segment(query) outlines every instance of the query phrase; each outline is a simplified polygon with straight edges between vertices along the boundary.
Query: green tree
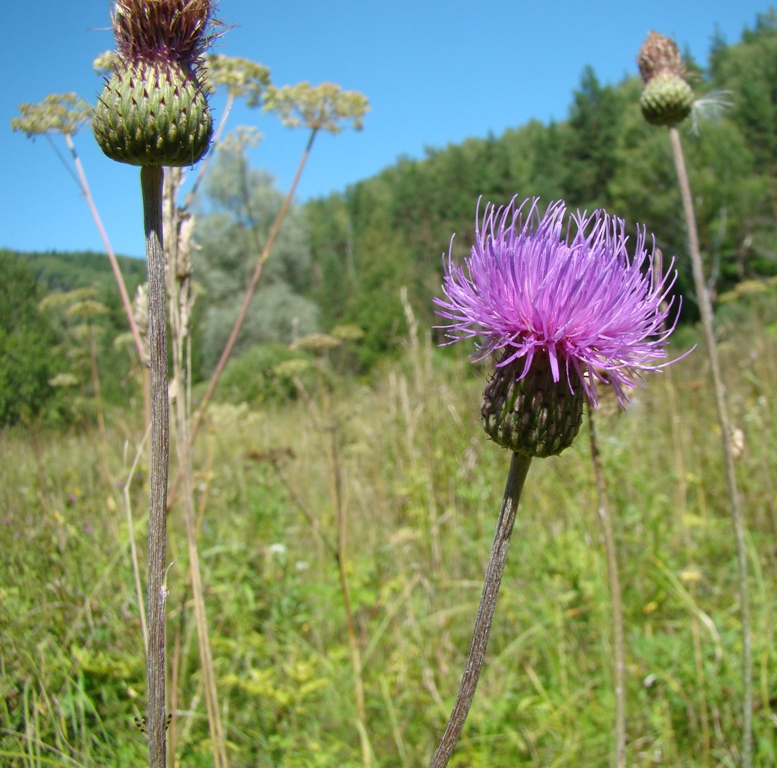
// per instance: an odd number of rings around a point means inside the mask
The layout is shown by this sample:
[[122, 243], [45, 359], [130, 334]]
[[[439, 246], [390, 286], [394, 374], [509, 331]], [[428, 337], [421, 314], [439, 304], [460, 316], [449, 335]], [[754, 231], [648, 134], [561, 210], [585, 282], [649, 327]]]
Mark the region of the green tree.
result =
[[607, 186], [615, 172], [617, 163], [614, 150], [619, 130], [619, 123], [623, 108], [619, 101], [616, 89], [610, 86], [602, 87], [590, 65], [584, 69], [579, 90], [574, 93], [574, 101], [568, 120], [569, 132], [565, 149], [566, 159], [563, 171], [564, 197], [570, 206], [590, 209], [603, 206], [606, 201]]
[[352, 278], [344, 284], [337, 297], [344, 307], [340, 323], [358, 326], [365, 333], [356, 351], [360, 365], [367, 369], [377, 362], [379, 358], [397, 349], [398, 341], [406, 336], [406, 324], [400, 297], [401, 286], [407, 286], [412, 296], [416, 282], [413, 261], [401, 235], [393, 229], [387, 213], [384, 209], [376, 208], [370, 225], [354, 243], [355, 263]]
[[727, 90], [733, 103], [730, 115], [740, 127], [759, 166], [773, 177], [777, 176], [777, 11], [773, 8], [759, 15], [754, 29], [745, 31], [741, 43], [726, 47], [718, 40], [713, 48], [710, 59], [710, 71], [715, 87]]
[[[283, 202], [283, 195], [274, 186], [272, 177], [265, 172], [250, 168], [244, 153], [232, 150], [220, 150], [205, 184], [205, 199], [199, 204], [195, 232], [198, 247], [193, 254], [194, 276], [205, 289], [198, 307], [198, 329], [204, 367], [209, 371], [215, 365], [229, 335], [252, 272]], [[281, 229], [263, 273], [263, 281], [251, 306], [237, 346], [236, 354], [258, 343], [290, 343], [295, 338], [318, 330], [318, 307], [302, 294], [311, 287], [311, 258], [304, 217], [299, 209], [292, 206]]]
[[34, 275], [24, 262], [9, 251], [3, 250], [0, 254], [0, 425], [10, 425], [22, 420], [36, 417], [55, 393], [49, 382], [52, 374], [52, 348], [54, 344], [54, 336], [45, 316], [38, 310], [38, 291]]
[[310, 201], [304, 209], [313, 265], [311, 272], [312, 276], [311, 297], [321, 309], [321, 323], [323, 328], [331, 328], [342, 320], [344, 308], [342, 302], [343, 285], [353, 281], [355, 267], [352, 219], [346, 201], [342, 195], [331, 195], [326, 198]]
[[[605, 207], [635, 226], [638, 221], [654, 234], [667, 262], [674, 257], [681, 273], [676, 289], [689, 297], [682, 307], [689, 319], [695, 316], [694, 291], [686, 255], [686, 233], [670, 148], [661, 132], [649, 129], [639, 110], [641, 79], [632, 76], [615, 85], [602, 85], [591, 67], [584, 69], [566, 119], [545, 124], [535, 119], [498, 137], [474, 138], [440, 149], [428, 149], [422, 159], [403, 158], [374, 177], [359, 182], [344, 193], [309, 205], [316, 292], [328, 323], [368, 320], [375, 300], [391, 316], [388, 306], [404, 284], [420, 299], [415, 308], [432, 323], [432, 298], [440, 292], [440, 255], [447, 250], [454, 232], [454, 260], [466, 256], [474, 238], [473, 219], [478, 198], [501, 205], [513, 197], [540, 197], [543, 204], [563, 198], [571, 209]], [[744, 278], [771, 275], [777, 270], [775, 230], [777, 199], [777, 12], [762, 13], [753, 31], [746, 32], [741, 43], [728, 47], [717, 39], [711, 52], [709, 75], [691, 61], [695, 90], [700, 97], [714, 88], [731, 90], [732, 111], [707, 120], [698, 111], [695, 130], [689, 130], [685, 143], [705, 261], [706, 278], [716, 292], [727, 290]], [[383, 255], [380, 264], [363, 264], [364, 248]], [[388, 257], [397, 263], [381, 263]]]

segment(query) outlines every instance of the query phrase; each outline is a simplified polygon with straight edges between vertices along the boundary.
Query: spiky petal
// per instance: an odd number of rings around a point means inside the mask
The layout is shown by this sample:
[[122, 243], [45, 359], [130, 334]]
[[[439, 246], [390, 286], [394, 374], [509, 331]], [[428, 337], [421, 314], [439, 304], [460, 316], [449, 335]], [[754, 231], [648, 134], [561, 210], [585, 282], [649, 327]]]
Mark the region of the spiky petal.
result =
[[116, 0], [112, 17], [118, 53], [125, 62], [150, 61], [176, 61], [184, 65], [193, 66], [199, 64], [213, 37], [206, 32], [212, 19], [213, 11], [213, 0]]

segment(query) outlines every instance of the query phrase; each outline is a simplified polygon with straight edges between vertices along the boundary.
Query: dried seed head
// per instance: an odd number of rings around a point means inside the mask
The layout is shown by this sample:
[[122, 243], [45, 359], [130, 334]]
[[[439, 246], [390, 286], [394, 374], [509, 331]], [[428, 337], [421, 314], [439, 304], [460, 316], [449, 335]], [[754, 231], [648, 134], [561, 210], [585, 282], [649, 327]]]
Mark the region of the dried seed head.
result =
[[212, 18], [214, 7], [212, 0], [116, 0], [112, 16], [114, 31], [119, 55], [126, 63], [140, 61], [175, 61], [184, 65], [197, 65], [214, 37], [205, 33]]
[[638, 57], [638, 64], [643, 80], [647, 83], [658, 73], [667, 71], [684, 78], [686, 74], [684, 65], [678, 47], [674, 41], [652, 30], [643, 44]]

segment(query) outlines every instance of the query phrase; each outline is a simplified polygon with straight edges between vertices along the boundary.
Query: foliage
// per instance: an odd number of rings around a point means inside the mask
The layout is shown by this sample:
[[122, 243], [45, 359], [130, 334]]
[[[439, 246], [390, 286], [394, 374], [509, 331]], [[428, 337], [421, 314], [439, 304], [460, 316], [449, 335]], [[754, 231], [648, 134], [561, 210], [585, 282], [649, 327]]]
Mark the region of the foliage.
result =
[[768, 12], [758, 15], [754, 29], [745, 31], [740, 44], [728, 46], [719, 40], [714, 44], [710, 60], [710, 70], [715, 86], [726, 90], [733, 102], [732, 116], [741, 130], [761, 169], [773, 177], [777, 174], [777, 137], [773, 128], [777, 120], [777, 18], [777, 11], [772, 7]]
[[276, 402], [295, 398], [298, 394], [294, 379], [299, 376], [303, 382], [309, 380], [312, 373], [312, 364], [309, 358], [282, 345], [263, 344], [252, 347], [240, 356], [229, 361], [221, 380], [219, 394], [219, 401], [238, 405], [244, 402], [254, 408]]
[[[378, 766], [405, 768], [427, 762], [456, 690], [508, 457], [480, 435], [481, 370], [419, 339], [401, 287], [431, 328], [430, 300], [439, 290], [441, 257], [455, 230], [458, 255], [471, 245], [477, 196], [504, 203], [514, 196], [566, 197], [570, 207], [601, 205], [656, 232], [659, 247], [684, 270], [684, 234], [666, 140], [639, 116], [637, 79], [604, 86], [587, 70], [566, 121], [523, 126], [400, 162], [343, 192], [292, 210], [271, 257], [242, 342], [195, 448], [197, 528], [212, 644], [232, 766], [362, 766], [345, 615], [331, 544], [337, 514], [324, 500], [340, 481], [349, 543], [345, 559], [362, 656], [370, 741]], [[0, 447], [0, 548], [8, 557], [0, 576], [0, 755], [10, 768], [34, 765], [132, 765], [142, 762], [145, 741], [131, 721], [143, 713], [143, 645], [128, 542], [143, 538], [143, 424], [125, 419], [113, 406], [106, 456], [116, 483], [103, 470], [102, 441], [88, 420], [75, 429], [6, 427]], [[735, 765], [739, 726], [735, 571], [725, 489], [708, 414], [714, 407], [700, 355], [691, 355], [619, 416], [603, 408], [599, 431], [615, 504], [628, 632], [629, 764]], [[486, 670], [455, 764], [460, 766], [603, 765], [608, 759], [612, 711], [607, 582], [587, 447], [582, 439], [574, 452], [533, 466], [510, 557]], [[717, 43], [700, 90], [725, 87], [736, 93], [733, 112], [686, 139], [709, 277], [721, 294], [719, 334], [727, 388], [744, 447], [739, 463], [754, 572], [755, 658], [759, 660], [755, 733], [758, 764], [774, 764], [774, 681], [768, 676], [774, 651], [776, 415], [771, 384], [777, 377], [777, 341], [773, 278], [775, 270], [774, 13], [768, 13], [733, 47]], [[0, 251], [0, 300], [2, 388], [18, 387], [2, 405], [17, 423], [51, 408], [58, 340], [81, 355], [78, 383], [87, 399], [85, 341], [95, 340], [102, 382], [122, 383], [128, 362], [111, 356], [116, 331], [125, 327], [107, 273], [91, 273], [92, 256], [31, 255], [25, 267], [15, 255]], [[249, 168], [240, 152], [222, 152], [200, 205], [194, 273], [206, 291], [198, 304], [197, 344], [212, 367], [281, 200], [267, 175]], [[173, 723], [169, 734], [183, 765], [211, 766], [181, 511], [170, 511], [172, 562], [168, 576]], [[327, 380], [327, 410], [316, 404], [304, 354], [285, 345], [312, 331], [346, 323], [365, 332], [354, 353], [372, 377]], [[71, 294], [51, 317], [39, 309], [35, 277], [51, 291]], [[261, 67], [249, 76], [257, 104], [268, 84]], [[227, 68], [219, 85], [243, 89]], [[80, 312], [96, 316], [83, 337]], [[317, 129], [315, 111], [301, 118]]]
[[[646, 124], [639, 110], [640, 78], [629, 76], [616, 85], [602, 85], [591, 68], [584, 69], [566, 120], [545, 125], [536, 120], [506, 131], [501, 137], [471, 138], [458, 145], [428, 149], [422, 159], [403, 158], [376, 176], [359, 182], [343, 192], [306, 204], [316, 282], [313, 293], [325, 310], [345, 281], [350, 309], [349, 321], [368, 329], [373, 311], [373, 282], [355, 283], [351, 280], [353, 266], [370, 258], [370, 249], [390, 232], [391, 252], [404, 251], [409, 262], [382, 275], [381, 291], [397, 296], [402, 285], [410, 287], [415, 307], [430, 319], [432, 296], [439, 294], [442, 255], [455, 231], [455, 251], [463, 256], [472, 242], [474, 213], [478, 200], [504, 204], [512, 197], [540, 197], [544, 204], [563, 198], [571, 209], [601, 206], [635, 226], [640, 222], [654, 233], [667, 262], [675, 258], [681, 273], [676, 290], [689, 296], [682, 309], [687, 321], [696, 317], [682, 212], [669, 146], [664, 133]], [[777, 105], [777, 11], [760, 15], [753, 30], [746, 31], [740, 43], [729, 46], [715, 42], [706, 74], [691, 63], [698, 97], [722, 89], [733, 102], [731, 111], [718, 120], [697, 120], [685, 138], [691, 183], [697, 202], [700, 235], [707, 276], [715, 291], [726, 292], [741, 280], [777, 274], [774, 210], [777, 203], [777, 140], [774, 128]], [[348, 280], [339, 282], [333, 277], [336, 264]], [[389, 216], [372, 216], [378, 206]]]
[[0, 426], [5, 426], [23, 420], [29, 421], [38, 415], [54, 395], [54, 389], [49, 382], [54, 373], [52, 354], [55, 338], [47, 319], [38, 309], [38, 286], [33, 272], [20, 258], [10, 251], [2, 250], [0, 254]]
[[[58, 253], [54, 252], [19, 253], [0, 249], [0, 260], [6, 270], [15, 265], [3, 283], [9, 295], [6, 306], [13, 307], [14, 333], [4, 336], [4, 348], [8, 357], [5, 365], [4, 412], [14, 415], [2, 421], [16, 421], [21, 413], [31, 415], [40, 413], [47, 419], [94, 418], [94, 405], [87, 324], [94, 335], [99, 376], [102, 382], [102, 396], [112, 404], [126, 403], [128, 396], [135, 396], [135, 383], [131, 374], [135, 361], [132, 351], [119, 343], [126, 334], [126, 320], [110, 267], [105, 255], [91, 252]], [[134, 291], [145, 277], [145, 261], [119, 256], [130, 290]], [[94, 321], [73, 315], [90, 304], [94, 302], [102, 308]], [[25, 303], [34, 309], [27, 311], [20, 307]], [[42, 314], [36, 307], [39, 301], [43, 310]]]
[[[73, 251], [65, 253], [51, 252], [27, 252], [19, 254], [34, 273], [38, 282], [45, 292], [65, 292], [85, 288], [93, 288], [97, 299], [108, 307], [111, 325], [117, 332], [126, 330], [127, 324], [116, 289], [115, 279], [105, 254], [91, 251]], [[130, 295], [134, 295], [137, 288], [146, 278], [146, 260], [123, 256], [116, 256]]]
[[[343, 607], [334, 557], [326, 542], [335, 535], [325, 448], [334, 429], [337, 439], [348, 533], [347, 566], [364, 667], [369, 736], [377, 766], [401, 768], [427, 763], [455, 695], [509, 457], [483, 437], [477, 419], [483, 376], [470, 363], [409, 337], [405, 354], [382, 366], [371, 385], [333, 378], [329, 412], [304, 398], [259, 407], [216, 403], [195, 450], [200, 558], [231, 765], [295, 768], [362, 765]], [[5, 765], [128, 765], [142, 762], [144, 742], [132, 719], [143, 714], [142, 638], [130, 557], [125, 490], [138, 541], [143, 539], [144, 478], [129, 471], [145, 429], [110, 416], [110, 465], [123, 491], [105, 483], [95, 431], [7, 431], [0, 447], [0, 483], [5, 493], [0, 545], [9, 562], [0, 572], [1, 753]], [[626, 614], [629, 765], [736, 765], [739, 637], [733, 596], [736, 577], [725, 488], [708, 414], [713, 406], [702, 357], [694, 354], [668, 370], [623, 413], [602, 404], [599, 434], [615, 510]], [[486, 767], [606, 765], [612, 716], [607, 575], [586, 439], [579, 439], [570, 453], [533, 465], [519, 513], [486, 667], [455, 764]], [[754, 571], [755, 656], [759, 695], [755, 719], [757, 764], [773, 763], [773, 680], [768, 676], [775, 645], [774, 480], [777, 463], [777, 416], [770, 386], [777, 375], [777, 337], [766, 331], [777, 319], [773, 294], [752, 290], [728, 298], [719, 333], [726, 384], [745, 447], [739, 461]], [[183, 765], [212, 766], [200, 678], [181, 512], [170, 511], [169, 629], [174, 721], [169, 732]]]
[[604, 206], [608, 197], [608, 185], [618, 167], [615, 152], [615, 148], [625, 110], [623, 89], [616, 89], [610, 86], [602, 87], [592, 68], [587, 67], [583, 73], [579, 90], [574, 94], [574, 103], [570, 110], [568, 121], [569, 135], [566, 148], [565, 174], [562, 179], [564, 193], [563, 197], [581, 208], [591, 209]]
[[[195, 279], [206, 289], [198, 303], [198, 328], [204, 367], [207, 372], [215, 365], [232, 328], [245, 290], [284, 198], [274, 186], [269, 174], [249, 168], [244, 154], [233, 150], [220, 150], [206, 180], [205, 199], [200, 205], [195, 234], [198, 246], [193, 255]], [[314, 303], [302, 296], [310, 281], [310, 256], [305, 227], [300, 213], [292, 206], [281, 229], [263, 273], [262, 285], [253, 301], [236, 350], [236, 354], [258, 343], [287, 343], [318, 328], [318, 310]]]
[[[92, 286], [107, 290], [115, 286], [113, 275], [104, 253], [89, 251], [79, 251], [59, 252], [55, 251], [39, 252], [12, 252], [24, 260], [33, 271], [37, 279], [47, 291], [57, 290], [66, 291]], [[117, 258], [129, 285], [133, 289], [145, 279], [146, 266], [144, 260], [125, 256], [118, 256]]]

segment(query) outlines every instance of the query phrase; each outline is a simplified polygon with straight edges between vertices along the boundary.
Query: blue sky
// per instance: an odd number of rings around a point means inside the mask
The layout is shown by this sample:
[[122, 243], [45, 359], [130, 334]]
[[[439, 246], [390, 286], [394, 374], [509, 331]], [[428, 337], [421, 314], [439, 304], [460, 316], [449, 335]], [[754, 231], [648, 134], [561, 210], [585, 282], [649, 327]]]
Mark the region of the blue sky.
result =
[[[233, 26], [218, 42], [218, 52], [248, 58], [269, 66], [275, 84], [331, 81], [369, 96], [371, 107], [363, 131], [319, 136], [298, 191], [298, 201], [340, 190], [391, 165], [399, 156], [423, 157], [425, 147], [439, 147], [518, 126], [533, 118], [564, 120], [584, 67], [591, 65], [602, 83], [615, 83], [636, 72], [635, 56], [650, 29], [672, 36], [700, 62], [705, 62], [716, 29], [732, 44], [769, 4], [744, 0], [711, 3], [707, 0], [655, 0], [650, 3], [609, 0], [526, 2], [522, 0], [393, 0], [286, 0], [272, 3], [255, 0], [220, 0], [219, 17]], [[10, 67], [0, 104], [0, 246], [23, 250], [102, 250], [102, 244], [78, 188], [43, 136], [32, 141], [9, 128], [21, 102], [37, 102], [51, 92], [75, 91], [93, 103], [102, 84], [91, 68], [94, 56], [113, 47], [109, 0], [24, 0], [4, 5], [6, 67]], [[109, 161], [100, 152], [86, 127], [74, 138], [103, 221], [117, 253], [143, 255], [142, 218], [137, 169]], [[288, 188], [307, 138], [303, 131], [284, 129], [273, 116], [238, 106], [227, 126], [254, 125], [263, 135], [262, 143], [252, 151], [252, 162], [271, 171], [282, 191]], [[223, 100], [213, 102], [216, 119], [220, 118]], [[57, 145], [66, 156], [65, 144], [57, 137]]]

